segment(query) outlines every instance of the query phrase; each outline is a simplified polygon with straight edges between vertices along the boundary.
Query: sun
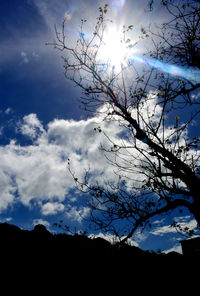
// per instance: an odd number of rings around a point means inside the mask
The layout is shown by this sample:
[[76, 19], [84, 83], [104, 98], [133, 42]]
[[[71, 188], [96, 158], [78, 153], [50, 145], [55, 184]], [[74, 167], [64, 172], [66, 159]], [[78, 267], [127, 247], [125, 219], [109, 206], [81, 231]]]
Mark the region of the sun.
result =
[[113, 27], [106, 31], [104, 36], [103, 37], [103, 42], [98, 52], [98, 56], [97, 57], [99, 61], [106, 64], [110, 67], [115, 69], [116, 72], [119, 72], [121, 70], [122, 66], [126, 66], [129, 53], [129, 51], [126, 42], [124, 42], [122, 32], [114, 27]]

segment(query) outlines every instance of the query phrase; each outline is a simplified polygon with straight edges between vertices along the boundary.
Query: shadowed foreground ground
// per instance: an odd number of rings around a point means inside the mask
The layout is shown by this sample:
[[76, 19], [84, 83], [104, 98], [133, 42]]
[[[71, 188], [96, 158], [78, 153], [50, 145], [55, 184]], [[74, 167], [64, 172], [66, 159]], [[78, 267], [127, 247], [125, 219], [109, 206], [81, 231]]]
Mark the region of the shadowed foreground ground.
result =
[[159, 254], [147, 251], [144, 251], [139, 248], [125, 244], [125, 245], [119, 247], [112, 245], [107, 241], [101, 238], [91, 238], [81, 235], [55, 234], [50, 233], [43, 225], [36, 225], [34, 229], [30, 231], [20, 229], [18, 226], [5, 223], [0, 223], [0, 233], [1, 249], [10, 256], [21, 256], [29, 258], [46, 258], [49, 256], [50, 259], [61, 259], [66, 260], [74, 258], [94, 261], [104, 259], [102, 258], [113, 259], [132, 260], [140, 257], [147, 258], [157, 257], [167, 258], [172, 257], [182, 258], [180, 254], [173, 252], [166, 254]]
[[[190, 258], [184, 261], [184, 256], [176, 253], [162, 254], [158, 254], [142, 250], [136, 247], [125, 245], [119, 248], [100, 238], [92, 239], [79, 235], [55, 234], [50, 233], [43, 225], [36, 225], [32, 231], [23, 230], [14, 225], [3, 223], [0, 226], [1, 285], [6, 283], [6, 289], [7, 295], [10, 289], [14, 289], [15, 293], [19, 290], [20, 295], [23, 287], [26, 288], [26, 294], [31, 294], [38, 295], [39, 291], [43, 288], [46, 296], [48, 290], [52, 294], [52, 289], [56, 287], [56, 291], [55, 295], [61, 295], [57, 290], [61, 287], [62, 292], [71, 291], [70, 285], [77, 294], [85, 290], [92, 292], [92, 296], [98, 294], [101, 287], [104, 291], [108, 291], [108, 283], [111, 288], [111, 296], [114, 288], [117, 293], [121, 284], [123, 288], [123, 295], [127, 293], [131, 286], [132, 291], [138, 291], [138, 286], [143, 291], [149, 291], [150, 287], [155, 291], [156, 283], [158, 283], [157, 288], [165, 289], [165, 294], [168, 284], [170, 291], [177, 281], [177, 277], [180, 277], [182, 286], [184, 276], [187, 275], [187, 283], [192, 270], [196, 271], [199, 266], [198, 260]], [[195, 268], [191, 267], [194, 262]], [[96, 288], [91, 289], [92, 285]]]

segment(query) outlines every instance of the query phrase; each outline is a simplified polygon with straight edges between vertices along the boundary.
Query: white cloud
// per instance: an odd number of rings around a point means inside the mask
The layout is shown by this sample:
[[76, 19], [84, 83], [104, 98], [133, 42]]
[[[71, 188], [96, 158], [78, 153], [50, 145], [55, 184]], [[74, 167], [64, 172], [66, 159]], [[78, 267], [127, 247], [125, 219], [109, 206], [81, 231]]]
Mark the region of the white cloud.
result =
[[32, 57], [36, 59], [36, 61], [39, 57], [39, 54], [37, 52], [33, 51], [32, 53]]
[[85, 217], [87, 217], [90, 211], [90, 208], [86, 207], [69, 206], [66, 208], [66, 212], [65, 214], [66, 218], [71, 220], [72, 221], [76, 221], [80, 223]]
[[54, 215], [58, 213], [63, 211], [65, 207], [64, 206], [63, 204], [57, 202], [51, 203], [53, 202], [47, 202], [47, 203], [43, 205], [41, 210], [43, 215]]
[[195, 93], [197, 94], [192, 94], [191, 97], [193, 100], [194, 101], [198, 100], [200, 97], [200, 92]]
[[8, 217], [6, 218], [0, 218], [0, 223], [3, 223], [12, 221], [14, 219], [12, 217]]
[[176, 245], [173, 247], [167, 250], [163, 251], [163, 252], [167, 254], [167, 253], [172, 252], [176, 252], [182, 254], [183, 254], [181, 244], [177, 244], [179, 245]]
[[[109, 164], [104, 156], [104, 152], [98, 148], [102, 145], [108, 148], [112, 145], [103, 134], [93, 129], [99, 127], [116, 143], [121, 143], [118, 134], [124, 130], [117, 121], [113, 122], [103, 121], [102, 116], [97, 115], [89, 119], [77, 121], [71, 120], [63, 120], [56, 119], [50, 122], [45, 129], [35, 113], [24, 116], [22, 121], [18, 123], [17, 131], [24, 135], [32, 139], [32, 145], [22, 146], [12, 140], [7, 146], [0, 146], [0, 212], [16, 201], [30, 207], [32, 200], [41, 206], [41, 211], [43, 215], [49, 215], [64, 210], [63, 203], [67, 201], [68, 204], [76, 202], [74, 196], [70, 196], [69, 192], [75, 189], [75, 184], [67, 168], [67, 159], [70, 158], [71, 168], [78, 178], [84, 177], [85, 169], [90, 169], [91, 175], [91, 182], [117, 181], [118, 177], [113, 172], [114, 168]], [[140, 165], [141, 156], [136, 156], [133, 148], [129, 150], [124, 149], [123, 154], [123, 158], [131, 164], [132, 163], [135, 170], [136, 178], [135, 182], [139, 182], [144, 179], [144, 175], [139, 175], [137, 171], [137, 165]], [[74, 204], [68, 207], [67, 217], [80, 221], [79, 211], [84, 217], [88, 212], [87, 207], [77, 208]], [[172, 229], [160, 228], [153, 233], [156, 235], [172, 231]], [[114, 160], [115, 155], [112, 153], [108, 155]], [[124, 138], [123, 143], [126, 147], [127, 143]], [[133, 185], [133, 178], [129, 184]]]
[[62, 203], [54, 202], [48, 202], [43, 205], [42, 204], [41, 210], [42, 214], [46, 216], [47, 215], [54, 215], [60, 212], [64, 211], [65, 207]]
[[164, 225], [166, 226], [159, 227], [152, 231], [151, 230], [151, 234], [158, 236], [163, 236], [169, 233], [177, 233], [176, 229], [173, 227], [168, 226], [170, 225]]
[[50, 223], [47, 221], [43, 219], [34, 219], [33, 222], [33, 226], [40, 224], [44, 225], [47, 229], [50, 227]]
[[9, 107], [3, 112], [7, 115], [10, 114], [12, 111], [13, 110]]
[[[93, 178], [98, 178], [99, 174], [103, 172], [105, 177], [110, 178], [116, 178], [107, 164], [102, 152], [99, 148], [100, 143], [106, 143], [105, 137], [94, 130], [101, 120], [96, 117], [83, 121], [55, 120], [49, 123], [46, 130], [35, 114], [30, 114], [24, 117], [22, 121], [18, 123], [17, 132], [29, 137], [33, 140], [32, 145], [24, 146], [19, 145], [14, 139], [7, 146], [0, 146], [0, 211], [6, 208], [16, 200], [26, 206], [31, 206], [31, 201], [38, 203], [41, 207], [43, 215], [53, 214], [65, 209], [61, 203], [67, 199], [68, 194], [71, 189], [75, 189], [75, 184], [67, 168], [67, 157], [72, 158], [72, 169], [76, 172], [79, 177], [83, 176], [85, 169], [90, 167], [93, 174]], [[88, 208], [77, 209], [71, 206], [67, 215], [80, 221], [79, 211], [83, 217], [87, 214]], [[117, 127], [112, 132], [112, 136], [116, 136], [117, 132]], [[71, 202], [74, 202], [74, 195], [72, 198]], [[109, 130], [109, 124], [106, 129]]]
[[[112, 244], [114, 244], [118, 242], [119, 242], [119, 238], [116, 236], [109, 233], [107, 233], [105, 234], [100, 232], [100, 233], [93, 235], [95, 234], [90, 234], [89, 237], [92, 238], [97, 238], [99, 237], [105, 240], [106, 240]], [[134, 240], [130, 238], [127, 240], [127, 244], [131, 246], [139, 247], [139, 244]], [[121, 240], [125, 238], [125, 236], [123, 236], [120, 238]]]
[[[175, 221], [179, 223], [180, 226], [183, 230], [186, 226], [187, 227], [190, 229], [195, 229], [197, 227], [197, 223], [195, 219], [191, 219], [191, 217], [189, 216], [183, 216], [185, 217], [181, 217], [175, 218]], [[172, 233], [176, 233], [177, 235], [177, 231], [175, 227], [171, 227], [168, 225], [163, 225], [165, 226], [158, 227], [155, 229], [151, 231], [151, 234], [158, 236], [165, 236], [167, 234]], [[157, 220], [153, 223], [156, 225]]]
[[10, 176], [4, 171], [0, 170], [0, 212], [3, 210], [7, 209], [8, 206], [14, 203], [14, 197], [16, 189], [15, 185], [12, 180]]
[[20, 201], [25, 205], [29, 205], [30, 201], [34, 199], [43, 200], [57, 198], [62, 201], [65, 197], [69, 183], [67, 180], [66, 166], [60, 158], [59, 155], [60, 150], [53, 146], [42, 146], [44, 145], [22, 147], [13, 142], [1, 149], [1, 165], [0, 170], [4, 177], [7, 178], [7, 188], [11, 191], [13, 180], [15, 181], [15, 187], [18, 191]]
[[38, 135], [39, 131], [40, 133], [44, 133], [44, 131], [43, 127], [41, 123], [35, 113], [34, 115], [33, 113], [23, 117], [23, 123], [19, 125], [20, 127], [20, 132], [24, 135], [28, 136], [32, 138], [34, 138]]
[[25, 64], [29, 63], [29, 60], [26, 52], [22, 51], [20, 54], [22, 58], [22, 62]]

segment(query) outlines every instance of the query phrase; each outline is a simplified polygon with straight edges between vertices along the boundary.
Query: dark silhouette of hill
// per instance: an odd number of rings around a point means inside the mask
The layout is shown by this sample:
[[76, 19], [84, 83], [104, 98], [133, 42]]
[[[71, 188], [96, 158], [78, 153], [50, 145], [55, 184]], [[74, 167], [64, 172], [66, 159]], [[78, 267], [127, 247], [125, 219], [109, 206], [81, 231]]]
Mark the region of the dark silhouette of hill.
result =
[[16, 266], [19, 266], [23, 262], [27, 262], [28, 265], [38, 264], [45, 268], [46, 264], [50, 262], [64, 266], [71, 264], [76, 265], [81, 263], [85, 263], [81, 266], [88, 266], [85, 264], [92, 264], [94, 266], [109, 264], [112, 266], [117, 264], [140, 264], [142, 269], [142, 265], [141, 262], [148, 262], [149, 259], [153, 259], [153, 262], [158, 259], [162, 261], [169, 262], [179, 261], [188, 256], [200, 256], [200, 238], [194, 238], [181, 243], [184, 247], [183, 256], [175, 252], [171, 252], [167, 254], [145, 251], [137, 247], [125, 244], [120, 246], [113, 245], [106, 240], [99, 238], [88, 238], [87, 236], [78, 234], [72, 235], [61, 233], [53, 234], [46, 229], [44, 225], [38, 224], [30, 231], [21, 229], [17, 226], [6, 223], [0, 223], [0, 253], [4, 261], [17, 262]]
[[111, 244], [107, 241], [101, 238], [89, 238], [86, 236], [77, 234], [73, 235], [65, 234], [61, 233], [55, 234], [50, 233], [44, 226], [40, 224], [35, 226], [33, 230], [30, 231], [21, 229], [17, 226], [6, 223], [0, 223], [0, 247], [4, 254], [8, 254], [9, 256], [15, 258], [27, 258], [27, 260], [63, 260], [68, 261], [73, 259], [76, 260], [95, 261], [108, 260], [118, 260], [127, 261], [134, 260], [138, 258], [172, 257], [182, 257], [181, 255], [175, 252], [168, 253], [168, 255], [164, 254], [159, 254], [142, 250], [137, 247], [125, 244], [119, 247]]
[[[32, 231], [24, 230], [14, 225], [3, 223], [0, 226], [1, 280], [1, 284], [6, 283], [6, 291], [13, 288], [17, 292], [16, 287], [20, 291], [26, 287], [26, 293], [40, 292], [41, 288], [52, 293], [52, 288], [58, 294], [61, 286], [65, 292], [72, 288], [80, 292], [85, 289], [87, 292], [91, 290], [92, 294], [99, 293], [99, 286], [104, 288], [104, 292], [107, 291], [108, 283], [113, 289], [117, 290], [124, 285], [128, 285], [128, 290], [132, 287], [138, 290], [138, 286], [149, 291], [150, 287], [156, 287], [155, 282], [162, 283], [166, 282], [166, 275], [170, 278], [169, 284], [175, 277], [175, 283], [177, 280], [177, 273], [186, 272], [184, 257], [174, 252], [172, 252], [168, 255], [144, 251], [139, 248], [126, 245], [119, 247], [114, 246], [107, 241], [101, 238], [96, 238], [92, 239], [82, 235], [54, 234], [50, 233], [43, 225], [36, 225]], [[172, 276], [170, 270], [176, 270]]]

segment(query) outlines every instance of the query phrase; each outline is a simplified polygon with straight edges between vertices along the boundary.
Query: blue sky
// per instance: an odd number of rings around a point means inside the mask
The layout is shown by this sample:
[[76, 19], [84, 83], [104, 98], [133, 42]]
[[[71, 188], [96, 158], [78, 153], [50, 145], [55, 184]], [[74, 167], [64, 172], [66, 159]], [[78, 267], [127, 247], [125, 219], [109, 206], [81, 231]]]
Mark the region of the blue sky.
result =
[[[63, 74], [62, 61], [58, 52], [45, 44], [52, 41], [54, 37], [54, 24], [60, 24], [65, 16], [68, 15], [68, 22], [71, 34], [75, 34], [80, 19], [95, 16], [102, 1], [84, 0], [1, 0], [0, 21], [0, 145], [1, 152], [0, 159], [0, 222], [8, 221], [21, 227], [32, 229], [34, 224], [43, 223], [51, 230], [53, 230], [52, 224], [62, 219], [65, 224], [84, 230], [87, 226], [81, 217], [87, 217], [89, 210], [85, 201], [85, 196], [81, 196], [77, 193], [72, 179], [68, 172], [65, 159], [70, 156], [74, 157], [74, 168], [81, 174], [84, 167], [94, 166], [96, 177], [101, 170], [105, 170], [105, 176], [109, 176], [111, 172], [107, 165], [106, 160], [102, 160], [102, 154], [97, 153], [99, 145], [106, 140], [101, 136], [95, 136], [94, 129], [101, 119], [97, 117], [87, 118], [79, 103], [80, 90], [67, 81]], [[175, 247], [179, 248], [179, 240], [182, 239], [173, 229], [167, 228], [163, 216], [159, 221], [157, 217], [153, 220], [153, 230], [137, 233], [135, 237], [135, 244], [145, 249], [166, 250]], [[114, 11], [118, 12], [120, 18], [128, 19], [139, 27], [146, 16], [144, 9], [146, 1], [124, 1], [107, 1]], [[186, 217], [179, 218], [182, 223], [193, 222], [186, 212]], [[158, 9], [152, 17], [162, 19], [162, 12]], [[117, 137], [118, 131], [112, 127], [112, 135]], [[181, 215], [177, 211], [177, 216]]]

